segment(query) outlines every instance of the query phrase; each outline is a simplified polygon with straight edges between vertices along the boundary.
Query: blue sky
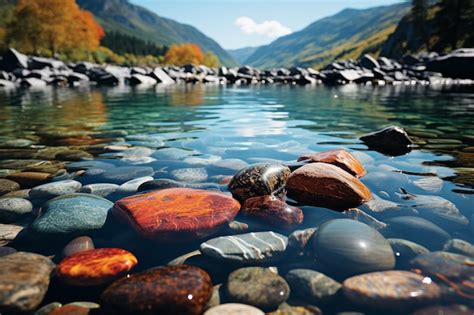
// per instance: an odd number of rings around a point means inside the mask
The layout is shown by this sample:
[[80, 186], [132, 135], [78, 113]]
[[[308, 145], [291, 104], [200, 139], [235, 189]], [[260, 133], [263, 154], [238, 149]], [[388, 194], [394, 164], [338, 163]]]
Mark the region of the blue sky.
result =
[[189, 24], [194, 26], [207, 35], [214, 39], [226, 49], [233, 49], [248, 46], [257, 46], [269, 43], [278, 37], [301, 29], [320, 18], [334, 14], [345, 8], [364, 8], [401, 2], [401, 0], [359, 0], [355, 1], [329, 0], [130, 0], [131, 2], [145, 7], [155, 12], [159, 15], [173, 19], [179, 22]]

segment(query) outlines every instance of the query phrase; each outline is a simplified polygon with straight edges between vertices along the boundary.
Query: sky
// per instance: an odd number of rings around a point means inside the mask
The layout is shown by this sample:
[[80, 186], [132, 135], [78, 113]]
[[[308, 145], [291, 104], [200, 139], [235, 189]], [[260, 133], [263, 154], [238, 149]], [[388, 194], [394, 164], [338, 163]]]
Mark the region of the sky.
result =
[[205, 34], [215, 40], [223, 47], [227, 49], [234, 49], [249, 46], [258, 46], [267, 44], [279, 37], [302, 29], [318, 19], [335, 14], [345, 8], [365, 8], [396, 3], [403, 0], [358, 0], [354, 1], [330, 0], [130, 0], [131, 2], [145, 7], [161, 16], [170, 18], [182, 23], [193, 25]]

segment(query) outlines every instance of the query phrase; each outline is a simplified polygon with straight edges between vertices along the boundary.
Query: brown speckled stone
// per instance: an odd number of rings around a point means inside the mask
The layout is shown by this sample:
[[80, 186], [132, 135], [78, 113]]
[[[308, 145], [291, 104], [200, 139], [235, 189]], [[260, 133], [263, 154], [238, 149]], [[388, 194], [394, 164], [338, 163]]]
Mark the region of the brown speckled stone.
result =
[[260, 196], [247, 199], [242, 206], [241, 212], [247, 216], [256, 218], [272, 226], [285, 229], [292, 230], [303, 222], [303, 211], [299, 208], [287, 205], [286, 203], [275, 197], [267, 195], [268, 196]]
[[309, 154], [300, 157], [297, 161], [319, 162], [323, 163], [332, 164], [339, 167], [354, 176], [359, 177], [365, 176], [366, 172], [359, 160], [350, 153], [344, 150], [340, 149], [338, 150], [333, 150], [325, 152]]
[[290, 169], [284, 165], [263, 163], [250, 166], [243, 169], [236, 173], [229, 184], [229, 189], [237, 200], [242, 202], [252, 197], [270, 195], [280, 196], [284, 195], [285, 185], [290, 173]]
[[161, 267], [149, 270], [120, 279], [115, 282], [104, 291], [101, 297], [105, 309], [111, 314], [138, 314], [142, 315], [163, 314], [186, 315], [196, 315], [201, 314], [206, 303], [212, 295], [213, 288], [210, 276], [204, 271], [198, 267], [182, 265], [184, 266], [177, 266]]

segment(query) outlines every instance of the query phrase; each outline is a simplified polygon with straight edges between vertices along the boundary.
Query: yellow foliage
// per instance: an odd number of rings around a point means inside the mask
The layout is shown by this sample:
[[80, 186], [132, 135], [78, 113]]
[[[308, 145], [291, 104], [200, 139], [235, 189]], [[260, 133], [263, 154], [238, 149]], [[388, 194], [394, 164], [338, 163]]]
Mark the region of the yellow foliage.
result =
[[173, 44], [167, 52], [164, 57], [164, 63], [167, 64], [181, 66], [181, 65], [190, 64], [198, 65], [203, 64], [204, 59], [204, 55], [201, 49], [198, 45], [190, 43], [183, 44]]
[[204, 56], [203, 64], [206, 66], [213, 68], [216, 68], [220, 66], [220, 62], [217, 56], [215, 55], [210, 51], [208, 51]]

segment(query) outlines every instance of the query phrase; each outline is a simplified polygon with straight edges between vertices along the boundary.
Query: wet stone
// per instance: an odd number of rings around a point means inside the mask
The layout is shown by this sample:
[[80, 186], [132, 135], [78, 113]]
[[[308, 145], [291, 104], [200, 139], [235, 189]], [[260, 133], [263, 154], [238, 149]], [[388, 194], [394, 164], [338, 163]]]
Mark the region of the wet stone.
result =
[[341, 284], [329, 277], [319, 272], [308, 269], [292, 269], [284, 276], [290, 286], [292, 293], [299, 297], [317, 305], [320, 303], [327, 303], [335, 300], [339, 291], [341, 288]]
[[52, 302], [42, 307], [35, 312], [34, 315], [50, 315], [51, 312], [57, 309], [62, 307], [62, 304], [58, 302]]
[[199, 268], [191, 266], [174, 266], [172, 267], [160, 267], [152, 269], [117, 280], [104, 291], [101, 297], [104, 308], [114, 314], [141, 314], [145, 315], [162, 314], [191, 315], [197, 315], [201, 313], [206, 303], [211, 296], [213, 287], [210, 277], [206, 272]]
[[295, 250], [301, 250], [305, 249], [308, 244], [309, 243], [310, 243], [317, 230], [317, 228], [310, 228], [302, 230], [297, 230], [291, 233], [288, 238], [288, 247]]
[[266, 311], [271, 311], [277, 309], [279, 305], [288, 299], [290, 292], [290, 288], [284, 279], [277, 274], [266, 268], [256, 267], [249, 267], [239, 269], [231, 273], [228, 278], [225, 287], [228, 299], [233, 302], [251, 305]]
[[120, 185], [124, 183], [133, 179], [142, 177], [151, 176], [155, 173], [152, 167], [132, 166], [124, 166], [122, 167], [111, 168], [106, 170], [97, 177], [96, 182], [107, 183], [111, 183]]
[[63, 282], [70, 285], [81, 286], [91, 286], [104, 284], [112, 281], [129, 272], [138, 262], [136, 257], [126, 250], [115, 248], [100, 248], [83, 251], [73, 254], [63, 259], [57, 266], [57, 277]]
[[0, 179], [0, 196], [20, 189], [20, 185], [16, 182], [8, 179]]
[[90, 237], [86, 236], [81, 236], [76, 238], [71, 241], [64, 247], [63, 252], [63, 256], [66, 257], [70, 256], [77, 253], [93, 249], [95, 248], [94, 245], [93, 241]]
[[428, 192], [435, 193], [437, 193], [441, 191], [443, 184], [443, 180], [437, 177], [431, 176], [430, 177], [426, 177], [413, 181], [413, 185], [414, 184], [418, 187]]
[[251, 264], [272, 262], [280, 260], [284, 257], [288, 241], [286, 236], [272, 232], [255, 232], [231, 236], [224, 236], [211, 239], [201, 244], [200, 250], [203, 254], [221, 261], [245, 264]]
[[366, 172], [363, 166], [360, 162], [355, 156], [348, 152], [344, 150], [332, 150], [332, 151], [317, 153], [301, 156], [297, 161], [306, 161], [311, 163], [318, 162], [323, 163], [332, 164], [344, 170], [354, 176], [359, 177], [365, 176]]
[[413, 143], [413, 141], [408, 135], [405, 130], [400, 127], [396, 126], [390, 126], [383, 129], [366, 135], [360, 138], [361, 140], [371, 148], [382, 153], [392, 155], [401, 155], [406, 153], [410, 151], [410, 147]]
[[8, 178], [20, 184], [22, 188], [30, 188], [47, 183], [51, 180], [51, 174], [43, 172], [20, 172], [9, 175], [8, 174]]
[[24, 228], [23, 226], [11, 224], [0, 224], [0, 246], [4, 246], [8, 244], [13, 241]]
[[195, 189], [210, 190], [214, 190], [219, 191], [220, 189], [219, 185], [212, 183], [189, 183], [179, 182], [174, 180], [168, 179], [158, 179], [150, 181], [141, 184], [137, 191], [147, 191], [163, 189], [174, 188], [188, 188]]
[[97, 184], [91, 184], [83, 186], [80, 190], [81, 193], [86, 193], [95, 195], [101, 197], [105, 197], [115, 192], [119, 187], [119, 185], [107, 183], [99, 183]]
[[452, 305], [442, 305], [428, 306], [417, 310], [411, 315], [434, 315], [432, 314], [441, 315], [470, 315], [474, 314], [474, 310], [465, 305], [462, 305], [454, 304]]
[[219, 192], [182, 188], [167, 189], [155, 191], [122, 199], [116, 202], [113, 211], [115, 215], [123, 219], [144, 237], [152, 240], [173, 242], [194, 240], [211, 235], [234, 219], [240, 208], [240, 204], [230, 196]]
[[1, 246], [0, 249], [0, 257], [6, 256], [17, 252], [18, 251], [14, 248], [5, 246]]
[[0, 198], [0, 222], [5, 223], [10, 223], [15, 222], [19, 220], [32, 213], [33, 207], [32, 203], [28, 200], [20, 198]]
[[259, 220], [272, 226], [279, 228], [291, 230], [303, 222], [303, 211], [299, 208], [288, 205], [279, 199], [273, 196], [260, 196], [247, 199], [242, 205], [241, 212], [245, 215]]
[[397, 263], [397, 267], [407, 267], [412, 259], [419, 255], [424, 254], [429, 252], [429, 250], [422, 246], [413, 242], [404, 239], [390, 238], [392, 239], [387, 239], [391, 246], [395, 255]]
[[87, 194], [71, 194], [54, 198], [42, 206], [41, 215], [30, 225], [29, 229], [33, 234], [45, 237], [52, 237], [57, 238], [63, 236], [69, 237], [82, 234], [102, 228], [106, 221], [109, 210], [113, 205], [113, 203], [103, 198]]
[[0, 269], [3, 273], [0, 277], [0, 311], [7, 313], [24, 312], [33, 310], [40, 304], [44, 297], [48, 288], [50, 279], [50, 275], [55, 265], [46, 257], [37, 254], [22, 252], [18, 252], [0, 258]]
[[171, 172], [172, 177], [177, 181], [193, 183], [206, 181], [208, 178], [208, 174], [205, 168], [185, 168], [181, 169], [178, 169]]
[[290, 173], [290, 169], [284, 165], [264, 163], [262, 164], [257, 164], [246, 167], [235, 174], [229, 185], [229, 189], [237, 200], [242, 202], [252, 197], [270, 195], [281, 196], [284, 192], [286, 183]]
[[82, 161], [69, 163], [66, 165], [66, 169], [70, 171], [86, 170], [92, 168], [108, 169], [115, 168], [115, 166], [111, 163], [104, 162], [100, 161], [93, 160], [91, 161]]
[[345, 275], [351, 275], [393, 269], [395, 265], [395, 259], [393, 251], [388, 242], [378, 231], [360, 222], [348, 219], [336, 219], [327, 222], [321, 225], [313, 239], [313, 248], [318, 259], [325, 265], [329, 267], [333, 270]]
[[467, 256], [474, 257], [474, 246], [470, 243], [466, 241], [459, 239], [450, 239], [444, 246], [443, 250], [446, 251]]
[[265, 313], [259, 309], [255, 307], [248, 305], [236, 303], [229, 303], [216, 306], [206, 311], [203, 315], [225, 315], [223, 314], [230, 315], [264, 315]]
[[322, 315], [322, 313], [320, 309], [315, 306], [307, 306], [309, 305], [301, 306], [293, 306], [286, 304], [288, 303], [284, 303], [280, 305], [280, 306], [277, 310], [270, 313], [267, 313], [267, 315]]
[[220, 172], [227, 174], [232, 174], [248, 166], [248, 165], [249, 164], [242, 160], [238, 159], [225, 159], [214, 162], [211, 166], [217, 171]]
[[90, 313], [90, 309], [82, 307], [77, 305], [69, 304], [70, 305], [65, 305], [61, 307], [53, 309], [48, 315], [86, 315]]
[[338, 167], [330, 164], [320, 163], [311, 163], [300, 168], [293, 172], [289, 178], [287, 184], [288, 196], [293, 199], [303, 204], [340, 210], [356, 207], [373, 198], [367, 187], [356, 178]]
[[30, 197], [34, 199], [43, 199], [48, 200], [59, 196], [71, 194], [79, 191], [82, 186], [82, 184], [74, 180], [62, 180], [64, 181], [53, 182], [35, 187], [30, 191]]
[[355, 303], [365, 305], [376, 308], [400, 310], [422, 305], [435, 301], [440, 298], [441, 291], [439, 286], [429, 278], [407, 271], [386, 271], [365, 274], [346, 279], [343, 283], [343, 292], [348, 299]]

